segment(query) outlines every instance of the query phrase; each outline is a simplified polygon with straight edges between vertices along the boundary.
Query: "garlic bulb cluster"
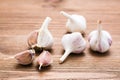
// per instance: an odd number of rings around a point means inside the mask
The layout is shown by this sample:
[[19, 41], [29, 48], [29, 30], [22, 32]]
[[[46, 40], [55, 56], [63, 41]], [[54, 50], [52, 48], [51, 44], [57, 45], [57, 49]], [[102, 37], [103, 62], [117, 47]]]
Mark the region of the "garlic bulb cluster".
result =
[[109, 50], [110, 47], [112, 43], [112, 39], [111, 36], [107, 31], [103, 30], [102, 31], [101, 21], [98, 21], [98, 30], [96, 30], [92, 31], [89, 35], [89, 39], [90, 47], [93, 51], [97, 51], [103, 53]]
[[33, 50], [26, 50], [24, 51], [19, 53], [14, 56], [14, 57], [18, 62], [18, 63], [23, 65], [27, 65], [31, 63], [32, 63], [34, 57], [35, 51]]
[[86, 42], [84, 38], [82, 37], [81, 33], [77, 32], [75, 32], [73, 33], [64, 35], [62, 39], [62, 44], [65, 50], [65, 51], [64, 55], [60, 58], [60, 63], [62, 63], [72, 51], [74, 53], [78, 53], [78, 54], [84, 51], [86, 47]]
[[52, 63], [53, 63], [52, 55], [47, 51], [43, 51], [38, 57], [37, 59], [37, 63], [41, 66], [39, 66], [39, 70], [41, 70], [41, 67], [44, 66], [48, 66]]
[[28, 45], [31, 47], [35, 47], [36, 46], [42, 48], [51, 49], [52, 46], [54, 41], [53, 38], [53, 37], [49, 30], [48, 29], [48, 25], [52, 19], [50, 17], [46, 17], [45, 21], [44, 22], [39, 30], [34, 30], [36, 31], [31, 32], [28, 38]]
[[63, 11], [59, 12], [64, 16], [68, 18], [66, 25], [68, 32], [81, 32], [83, 35], [85, 33], [86, 27], [86, 20], [83, 16], [74, 14], [73, 15], [69, 15], [69, 14]]

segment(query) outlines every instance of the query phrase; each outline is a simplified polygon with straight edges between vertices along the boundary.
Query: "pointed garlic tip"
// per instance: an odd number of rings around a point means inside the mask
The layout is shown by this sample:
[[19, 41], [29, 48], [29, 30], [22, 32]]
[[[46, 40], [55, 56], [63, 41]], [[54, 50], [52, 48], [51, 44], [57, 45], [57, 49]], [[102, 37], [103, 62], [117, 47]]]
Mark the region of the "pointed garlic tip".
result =
[[46, 18], [43, 23], [41, 27], [43, 29], [48, 27], [48, 25], [52, 19], [50, 17], [46, 17]]
[[73, 19], [70, 17], [72, 16], [67, 13], [63, 11], [62, 11], [59, 13], [66, 17], [70, 19]]
[[39, 70], [41, 70], [41, 68], [43, 64], [41, 63], [40, 62]]
[[60, 58], [59, 63], [63, 63], [68, 56], [71, 52], [72, 51], [66, 50], [63, 56]]

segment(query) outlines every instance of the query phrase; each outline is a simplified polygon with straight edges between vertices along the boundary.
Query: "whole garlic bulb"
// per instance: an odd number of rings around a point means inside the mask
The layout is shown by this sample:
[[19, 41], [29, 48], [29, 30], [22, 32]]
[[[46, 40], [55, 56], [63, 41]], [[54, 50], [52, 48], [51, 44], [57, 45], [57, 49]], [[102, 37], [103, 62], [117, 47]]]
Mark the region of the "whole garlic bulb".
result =
[[102, 31], [101, 21], [98, 21], [98, 30], [95, 30], [90, 33], [88, 37], [90, 39], [88, 40], [90, 44], [90, 48], [94, 51], [97, 51], [103, 53], [109, 50], [110, 47], [112, 43], [112, 39], [111, 36], [107, 31], [103, 30]]
[[86, 25], [86, 20], [83, 16], [74, 14], [73, 15], [69, 15], [69, 14], [63, 11], [59, 12], [64, 16], [68, 18], [66, 25], [68, 32], [81, 32], [83, 35], [85, 33]]
[[65, 50], [65, 51], [64, 55], [60, 58], [60, 63], [62, 63], [67, 57], [71, 52], [79, 54], [80, 53], [84, 51], [86, 47], [86, 42], [84, 38], [82, 37], [81, 33], [77, 32], [75, 32], [73, 33], [64, 35], [62, 39], [62, 44]]
[[41, 70], [41, 67], [44, 66], [48, 66], [53, 63], [52, 55], [47, 51], [43, 51], [38, 57], [37, 59], [37, 63], [41, 66], [39, 66], [39, 70]]
[[52, 19], [50, 17], [46, 17], [45, 21], [44, 22], [39, 30], [34, 30], [36, 31], [31, 32], [28, 38], [28, 44], [31, 48], [32, 47], [36, 46], [42, 48], [51, 49], [52, 46], [54, 41], [53, 38], [53, 37], [49, 30], [48, 29], [48, 25]]
[[18, 63], [23, 65], [27, 65], [31, 63], [32, 63], [35, 52], [34, 50], [28, 50], [21, 52], [15, 55], [14, 57], [18, 62]]

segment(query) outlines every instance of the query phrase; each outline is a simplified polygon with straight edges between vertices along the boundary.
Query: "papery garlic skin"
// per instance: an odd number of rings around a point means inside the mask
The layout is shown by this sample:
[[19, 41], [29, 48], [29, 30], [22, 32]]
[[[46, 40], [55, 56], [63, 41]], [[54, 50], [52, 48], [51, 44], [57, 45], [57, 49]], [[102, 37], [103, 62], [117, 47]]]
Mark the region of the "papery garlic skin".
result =
[[69, 15], [69, 14], [63, 11], [59, 12], [63, 15], [68, 18], [67, 22], [66, 23], [67, 31], [70, 32], [81, 32], [83, 35], [85, 33], [86, 27], [86, 20], [83, 16], [74, 14], [73, 15]]
[[52, 19], [49, 17], [47, 17], [44, 22], [42, 26], [39, 31], [38, 35], [37, 44], [38, 47], [43, 47], [47, 49], [51, 49], [52, 45], [53, 47], [53, 41], [54, 43], [53, 37], [49, 30], [48, 29], [48, 25]]
[[31, 32], [28, 38], [28, 45], [32, 48], [36, 46], [42, 48], [51, 49], [53, 45], [54, 41], [53, 37], [49, 30], [48, 29], [48, 25], [52, 19], [50, 17], [46, 17], [46, 18], [43, 23], [40, 29], [38, 30], [34, 30], [36, 31]]
[[64, 55], [60, 58], [60, 63], [62, 63], [67, 57], [71, 52], [78, 54], [84, 51], [86, 47], [86, 42], [84, 38], [82, 37], [81, 33], [77, 32], [75, 32], [73, 33], [64, 35], [62, 39], [62, 44], [65, 50], [65, 51]]
[[24, 51], [19, 53], [14, 56], [15, 59], [17, 60], [19, 64], [26, 65], [31, 64], [33, 60], [35, 52], [34, 50], [26, 50]]
[[88, 40], [90, 44], [90, 48], [94, 51], [99, 51], [97, 52], [103, 53], [109, 50], [110, 47], [112, 43], [112, 38], [110, 34], [108, 34], [110, 33], [104, 30], [101, 30], [101, 21], [100, 21], [98, 26], [98, 30], [95, 30], [90, 33], [88, 37], [90, 39]]
[[28, 45], [32, 48], [33, 47], [37, 44], [38, 32], [38, 30], [35, 30], [31, 32], [28, 37], [27, 40]]
[[41, 70], [41, 67], [44, 66], [48, 66], [53, 63], [52, 55], [47, 51], [43, 51], [38, 57], [37, 59], [37, 63], [41, 66], [39, 66], [39, 70]]

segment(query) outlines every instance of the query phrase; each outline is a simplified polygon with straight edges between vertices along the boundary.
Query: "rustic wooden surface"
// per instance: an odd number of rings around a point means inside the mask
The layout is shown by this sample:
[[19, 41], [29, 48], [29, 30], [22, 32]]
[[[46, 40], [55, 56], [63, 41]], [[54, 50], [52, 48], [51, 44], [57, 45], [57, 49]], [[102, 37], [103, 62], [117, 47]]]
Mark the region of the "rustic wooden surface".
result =
[[[0, 0], [0, 80], [31, 80], [52, 79], [50, 80], [59, 79], [69, 79], [90, 80], [120, 80], [120, 27], [120, 0], [62, 0], [62, 2], [59, 2], [55, 4], [47, 1], [41, 0]], [[96, 21], [99, 19], [103, 21], [103, 28], [111, 33], [113, 39], [113, 43], [110, 49], [107, 53], [103, 54], [99, 54], [91, 51], [89, 49], [89, 45], [87, 42], [87, 47], [83, 54], [77, 55], [71, 54], [63, 64], [59, 64], [58, 59], [62, 56], [63, 52], [63, 49], [61, 44], [61, 40], [62, 36], [66, 33], [65, 26], [66, 18], [58, 13], [62, 10], [72, 14], [73, 13], [80, 14], [86, 17], [87, 23], [86, 37], [84, 38], [87, 40], [88, 33], [95, 29], [96, 29]], [[54, 63], [51, 66], [44, 68], [40, 71], [39, 71], [34, 63], [28, 66], [24, 66], [17, 64], [17, 63], [14, 59], [4, 60], [3, 59], [3, 58], [14, 55], [15, 54], [21, 51], [28, 49], [26, 42], [27, 37], [30, 32], [39, 28], [46, 16], [50, 16], [53, 19], [49, 26], [49, 29], [53, 35], [55, 40], [52, 53], [54, 59]]]

